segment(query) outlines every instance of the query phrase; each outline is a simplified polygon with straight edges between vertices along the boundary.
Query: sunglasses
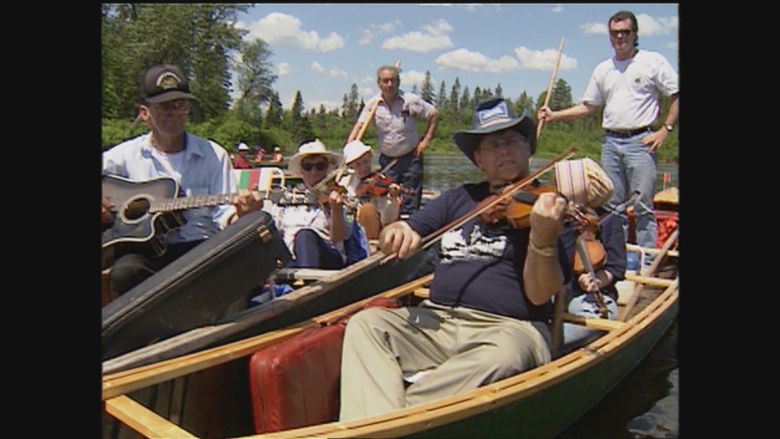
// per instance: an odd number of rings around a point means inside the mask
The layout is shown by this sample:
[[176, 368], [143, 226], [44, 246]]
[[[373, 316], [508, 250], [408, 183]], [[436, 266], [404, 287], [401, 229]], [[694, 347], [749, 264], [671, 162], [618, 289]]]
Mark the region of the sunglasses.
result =
[[625, 37], [629, 36], [633, 31], [630, 29], [612, 30], [611, 28], [610, 33], [613, 37], [618, 37], [616, 36], [621, 35]]
[[318, 171], [322, 171], [328, 169], [329, 166], [329, 162], [325, 161], [325, 162], [320, 161], [315, 164], [310, 162], [302, 163], [301, 162], [301, 166], [304, 171], [311, 171], [315, 166]]

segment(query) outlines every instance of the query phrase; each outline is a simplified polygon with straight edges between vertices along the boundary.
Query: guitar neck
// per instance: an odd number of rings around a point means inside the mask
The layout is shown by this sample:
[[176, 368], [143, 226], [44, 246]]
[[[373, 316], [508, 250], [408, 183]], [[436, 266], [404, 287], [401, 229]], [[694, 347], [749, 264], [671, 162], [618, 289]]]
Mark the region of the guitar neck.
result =
[[179, 210], [183, 210], [202, 207], [210, 207], [225, 204], [230, 204], [239, 193], [227, 193], [225, 194], [211, 194], [196, 196], [175, 198], [157, 199], [151, 201], [149, 211], [154, 213], [163, 212], [170, 212]]

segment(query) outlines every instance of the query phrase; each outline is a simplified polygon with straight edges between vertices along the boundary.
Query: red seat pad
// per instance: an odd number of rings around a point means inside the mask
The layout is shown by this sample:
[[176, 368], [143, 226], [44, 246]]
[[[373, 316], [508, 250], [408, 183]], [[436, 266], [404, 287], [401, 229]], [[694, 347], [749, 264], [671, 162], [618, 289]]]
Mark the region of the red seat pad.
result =
[[[256, 432], [260, 434], [301, 427], [336, 420], [339, 412], [340, 369], [343, 335], [349, 315], [345, 315], [335, 322], [310, 329], [283, 342], [263, 349], [253, 354], [250, 360], [250, 382]], [[379, 297], [360, 309], [372, 306], [398, 307], [398, 300]]]

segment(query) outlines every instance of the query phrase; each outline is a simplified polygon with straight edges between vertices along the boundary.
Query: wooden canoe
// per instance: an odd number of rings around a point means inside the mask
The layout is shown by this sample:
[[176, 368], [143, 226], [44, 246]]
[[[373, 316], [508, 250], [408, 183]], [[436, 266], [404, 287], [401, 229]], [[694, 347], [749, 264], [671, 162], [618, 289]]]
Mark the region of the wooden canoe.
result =
[[[604, 335], [584, 346], [555, 355], [552, 362], [510, 378], [446, 398], [372, 417], [346, 422], [337, 421], [263, 434], [254, 432], [247, 371], [249, 357], [256, 351], [279, 343], [344, 313], [368, 300], [357, 301], [344, 308], [287, 327], [176, 358], [103, 376], [104, 438], [130, 437], [249, 438], [350, 437], [554, 437], [590, 409], [638, 364], [659, 340], [676, 317], [678, 308], [677, 258], [661, 254], [648, 269], [638, 275], [629, 274], [626, 281], [636, 285], [630, 289], [631, 303], [618, 300], [622, 312], [629, 305], [628, 317], [623, 321], [587, 319], [562, 313], [555, 318], [604, 330]], [[411, 298], [424, 294], [432, 276], [430, 274], [384, 292], [379, 296]]]

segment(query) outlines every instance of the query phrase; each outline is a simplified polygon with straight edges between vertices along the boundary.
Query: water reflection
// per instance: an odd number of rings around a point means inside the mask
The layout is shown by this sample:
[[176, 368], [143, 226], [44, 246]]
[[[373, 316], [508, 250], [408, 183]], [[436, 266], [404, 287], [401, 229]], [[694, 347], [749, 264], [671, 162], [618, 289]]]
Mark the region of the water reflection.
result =
[[[483, 173], [463, 154], [440, 154], [428, 152], [424, 157], [424, 170], [423, 185], [425, 189], [443, 191], [457, 186], [464, 183], [477, 183], [483, 181]], [[669, 182], [665, 186], [679, 186], [677, 163], [658, 163], [657, 170], [656, 190], [664, 189], [664, 173], [668, 175]], [[531, 166], [532, 171], [548, 162], [549, 158], [532, 157]], [[546, 173], [540, 178], [543, 184], [550, 184], [550, 173]]]

